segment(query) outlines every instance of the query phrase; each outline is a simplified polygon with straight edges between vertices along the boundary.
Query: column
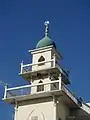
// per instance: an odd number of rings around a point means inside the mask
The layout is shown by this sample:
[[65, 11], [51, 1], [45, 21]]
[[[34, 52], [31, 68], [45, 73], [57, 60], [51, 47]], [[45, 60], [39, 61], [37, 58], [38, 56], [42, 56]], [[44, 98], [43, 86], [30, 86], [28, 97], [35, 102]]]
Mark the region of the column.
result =
[[61, 72], [59, 75], [59, 90], [61, 90]]
[[55, 96], [53, 96], [53, 120], [57, 120], [57, 102]]
[[15, 110], [14, 115], [14, 120], [18, 120], [17, 115], [18, 111], [18, 107], [16, 102], [16, 105], [14, 109]]
[[54, 53], [53, 58], [53, 67], [55, 67], [56, 63], [56, 57]]

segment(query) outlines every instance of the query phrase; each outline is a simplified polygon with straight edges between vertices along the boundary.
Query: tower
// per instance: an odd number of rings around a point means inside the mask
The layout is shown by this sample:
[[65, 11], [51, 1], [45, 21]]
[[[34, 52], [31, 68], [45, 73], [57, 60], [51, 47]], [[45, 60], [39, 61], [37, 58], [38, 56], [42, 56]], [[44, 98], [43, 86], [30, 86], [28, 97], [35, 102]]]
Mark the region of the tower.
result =
[[67, 85], [70, 84], [70, 83], [67, 72], [59, 65], [59, 60], [63, 59], [61, 55], [57, 50], [55, 42], [50, 39], [48, 34], [49, 26], [49, 21], [46, 21], [45, 24], [45, 36], [37, 43], [36, 47], [37, 48], [33, 50], [29, 50], [29, 54], [30, 52], [32, 56], [32, 63], [30, 64], [23, 64], [23, 61], [21, 64], [20, 76], [27, 80], [29, 84], [27, 85], [10, 88], [7, 87], [9, 86], [5, 86], [5, 91], [3, 100], [9, 103], [14, 105], [15, 109], [15, 111], [14, 120], [75, 120], [79, 120], [83, 119], [81, 118], [82, 112], [85, 119], [82, 120], [89, 120], [90, 118], [90, 108], [88, 104], [86, 104], [79, 99], [68, 89]]

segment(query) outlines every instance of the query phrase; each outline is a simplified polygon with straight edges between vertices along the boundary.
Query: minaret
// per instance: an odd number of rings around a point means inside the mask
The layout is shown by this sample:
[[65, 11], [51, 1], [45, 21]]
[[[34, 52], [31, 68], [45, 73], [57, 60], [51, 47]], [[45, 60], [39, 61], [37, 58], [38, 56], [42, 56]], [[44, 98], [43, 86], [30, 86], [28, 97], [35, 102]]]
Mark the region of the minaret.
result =
[[46, 21], [44, 25], [45, 25], [45, 36], [37, 43], [36, 48], [37, 49], [29, 50], [29, 54], [30, 52], [32, 56], [32, 63], [30, 64], [23, 64], [23, 61], [21, 64], [21, 69], [19, 75], [25, 79], [29, 84], [27, 85], [10, 88], [7, 87], [9, 86], [5, 86], [5, 91], [3, 100], [9, 103], [14, 105], [15, 109], [15, 113], [14, 120], [72, 120], [69, 118], [73, 118], [73, 114], [76, 118], [76, 113], [72, 112], [71, 111], [80, 109], [82, 105], [81, 101], [67, 88], [67, 86], [70, 82], [69, 83], [68, 75], [59, 64], [59, 60], [63, 59], [62, 58], [61, 54], [57, 51], [56, 45], [54, 41], [52, 41], [49, 37], [49, 21]]

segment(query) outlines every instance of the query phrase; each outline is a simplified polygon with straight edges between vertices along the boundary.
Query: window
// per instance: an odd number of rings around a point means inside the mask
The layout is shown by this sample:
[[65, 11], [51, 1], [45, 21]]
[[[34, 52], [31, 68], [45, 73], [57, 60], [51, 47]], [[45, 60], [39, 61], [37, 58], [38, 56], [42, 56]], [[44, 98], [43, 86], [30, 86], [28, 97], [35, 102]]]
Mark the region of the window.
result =
[[38, 61], [39, 62], [45, 61], [45, 58], [42, 56], [41, 56]]
[[38, 116], [33, 116], [32, 115], [31, 120], [38, 120]]
[[[38, 85], [37, 88], [37, 92], [44, 91], [44, 85]], [[40, 79], [39, 83], [43, 83]]]
[[[45, 59], [43, 56], [41, 56], [38, 61], [38, 62], [42, 62], [46, 60]], [[40, 63], [42, 64], [38, 64], [40, 65], [44, 65], [44, 63]]]

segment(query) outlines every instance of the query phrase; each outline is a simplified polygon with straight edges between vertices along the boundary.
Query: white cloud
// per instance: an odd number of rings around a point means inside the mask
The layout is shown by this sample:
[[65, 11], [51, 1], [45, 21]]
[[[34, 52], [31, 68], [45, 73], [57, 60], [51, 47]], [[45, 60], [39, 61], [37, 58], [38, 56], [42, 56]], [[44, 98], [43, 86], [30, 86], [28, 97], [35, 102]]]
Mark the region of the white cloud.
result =
[[7, 84], [7, 85], [11, 86], [13, 85], [9, 84], [2, 80], [0, 80], [0, 86], [4, 86], [3, 87]]
[[4, 81], [0, 80], [0, 86], [4, 86], [5, 85]]

